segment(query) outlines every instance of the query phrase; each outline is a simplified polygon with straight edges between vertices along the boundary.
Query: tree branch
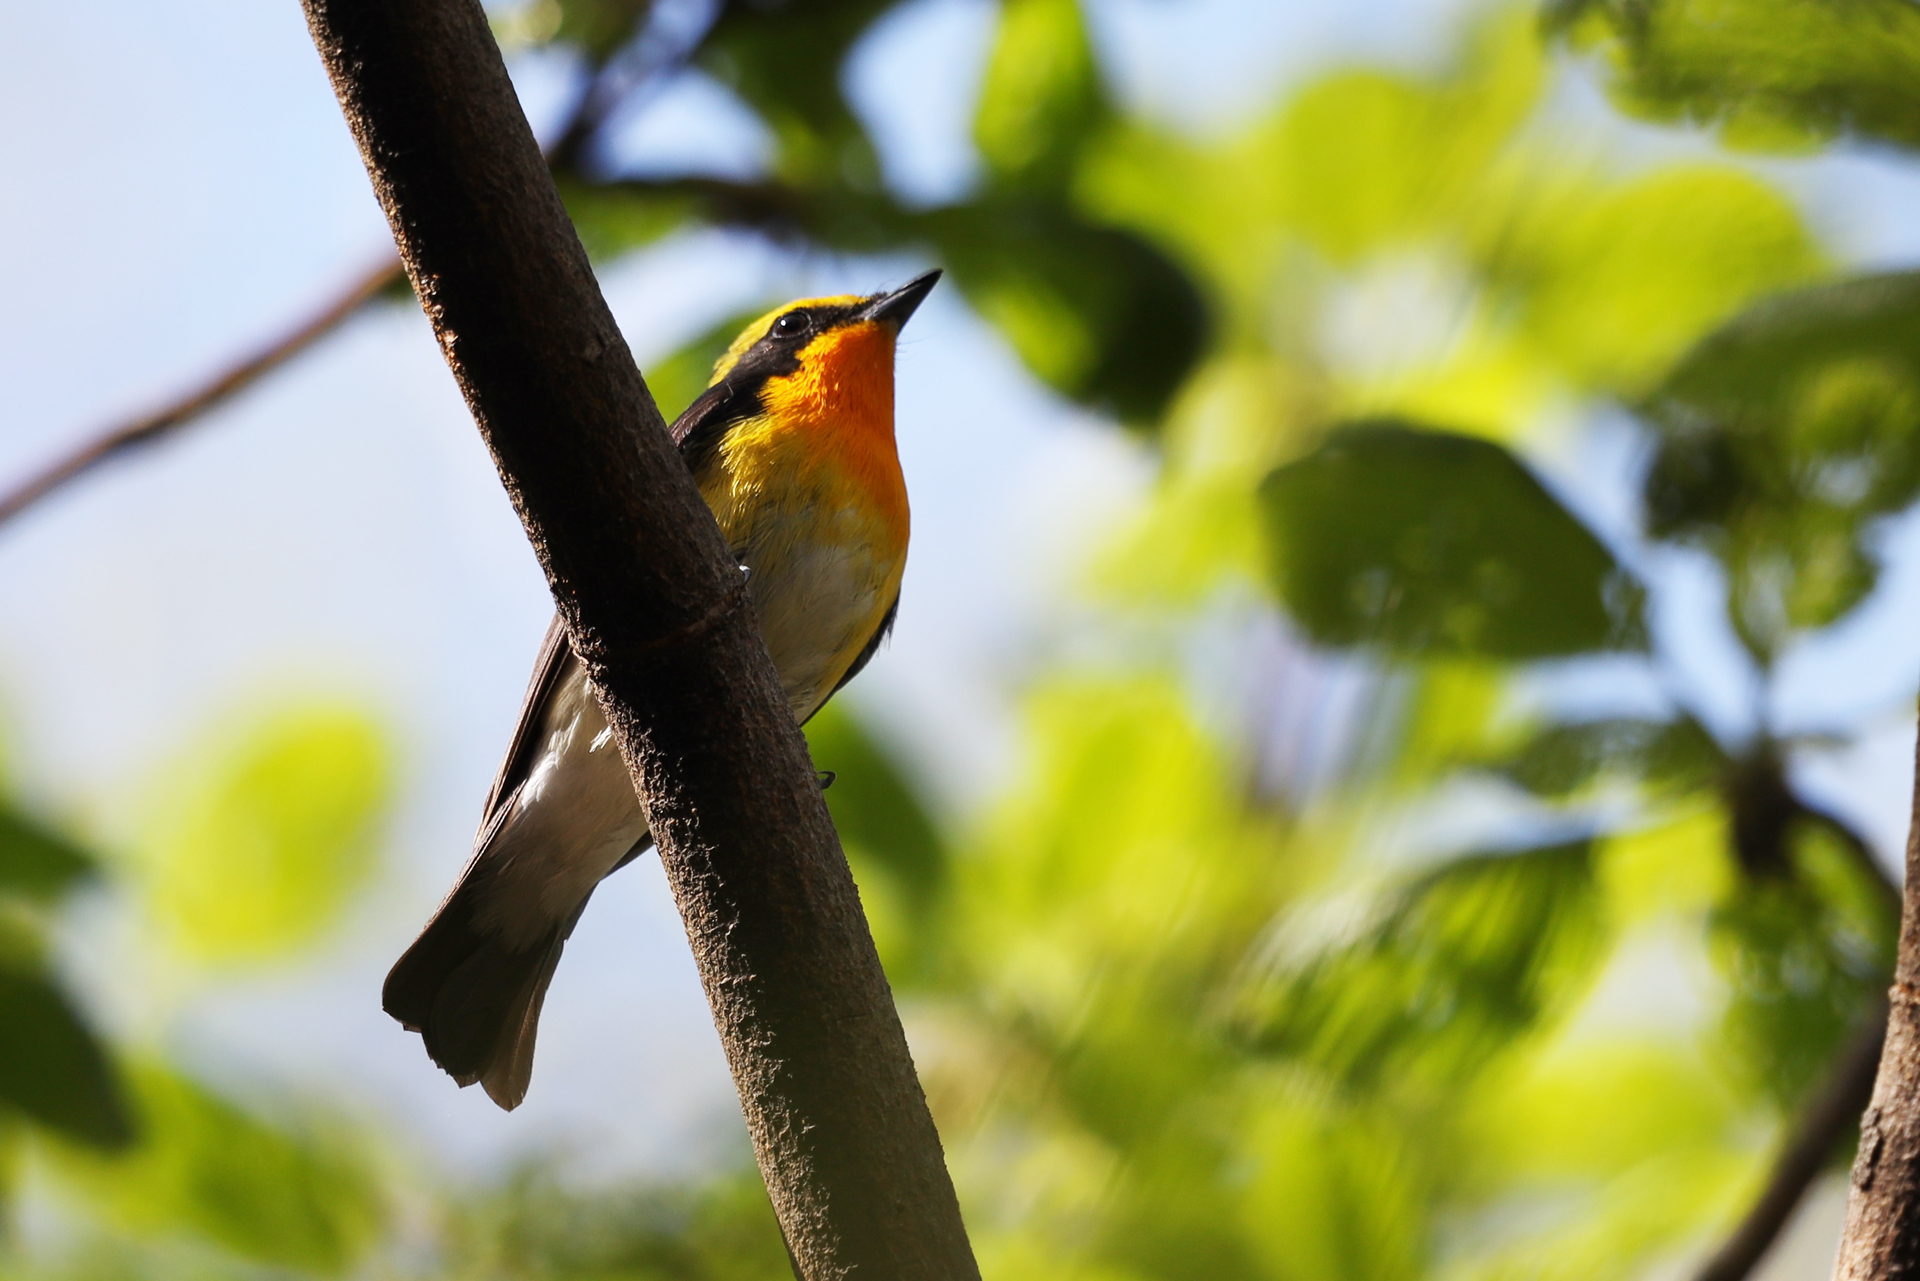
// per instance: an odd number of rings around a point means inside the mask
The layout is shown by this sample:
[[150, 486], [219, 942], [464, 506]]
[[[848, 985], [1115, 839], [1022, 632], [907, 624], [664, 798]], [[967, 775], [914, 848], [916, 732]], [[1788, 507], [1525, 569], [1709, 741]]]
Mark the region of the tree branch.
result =
[[546, 573], [573, 646], [586, 663], [642, 800], [688, 932], [776, 1213], [803, 1278], [935, 1281], [978, 1277], [940, 1149], [881, 968], [806, 749], [758, 632], [744, 580], [673, 444], [605, 303], [526, 122], [477, 0], [304, 0], [308, 21], [420, 299]]
[[1805, 1192], [1849, 1134], [1855, 1130], [1872, 1091], [1887, 1028], [1887, 1010], [1883, 1001], [1843, 1048], [1828, 1079], [1809, 1100], [1778, 1157], [1766, 1187], [1740, 1224], [1695, 1276], [1695, 1281], [1744, 1281], [1775, 1242], [1804, 1197]]
[[1901, 932], [1890, 1001], [1888, 1033], [1871, 1099], [1862, 1122], [1860, 1143], [1853, 1169], [1847, 1217], [1836, 1264], [1835, 1281], [1888, 1281], [1920, 1275], [1920, 760], [1917, 756], [1913, 822], [1907, 848]]
[[[355, 281], [294, 330], [226, 369], [192, 392], [158, 410], [106, 430], [0, 496], [0, 526], [58, 490], [116, 455], [162, 440], [298, 356], [339, 327], [368, 302], [406, 279], [397, 256]], [[652, 59], [639, 68], [596, 66], [550, 158], [554, 168], [569, 169], [615, 108], [628, 100], [632, 94], [684, 64], [688, 49]]]
[[151, 444], [219, 405], [315, 344], [376, 296], [403, 281], [400, 261], [393, 259], [360, 277], [294, 330], [223, 371], [186, 396], [165, 407], [104, 432], [0, 497], [0, 524], [4, 524], [52, 492], [112, 458], [140, 446]]

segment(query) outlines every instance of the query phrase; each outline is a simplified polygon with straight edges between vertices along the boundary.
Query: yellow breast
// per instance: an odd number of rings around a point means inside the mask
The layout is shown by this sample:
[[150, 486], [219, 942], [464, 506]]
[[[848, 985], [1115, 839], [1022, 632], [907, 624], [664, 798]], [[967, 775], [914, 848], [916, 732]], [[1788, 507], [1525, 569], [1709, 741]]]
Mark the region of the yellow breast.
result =
[[799, 371], [769, 379], [761, 394], [763, 413], [737, 424], [720, 440], [698, 482], [734, 552], [752, 573], [749, 582], [765, 636], [797, 716], [804, 719], [823, 702], [880, 625], [900, 588], [909, 533], [907, 496], [893, 438], [892, 336], [876, 325], [862, 323], [826, 335], [803, 352]]

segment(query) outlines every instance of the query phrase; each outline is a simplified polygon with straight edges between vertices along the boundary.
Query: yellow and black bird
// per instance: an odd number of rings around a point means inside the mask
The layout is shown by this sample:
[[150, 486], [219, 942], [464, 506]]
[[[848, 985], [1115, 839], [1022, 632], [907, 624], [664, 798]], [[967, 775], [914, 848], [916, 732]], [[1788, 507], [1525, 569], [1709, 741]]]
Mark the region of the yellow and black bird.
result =
[[[780, 308], [749, 325], [716, 364], [712, 382], [671, 428], [678, 447], [747, 578], [761, 628], [796, 720], [804, 722], [866, 665], [893, 624], [909, 538], [908, 502], [894, 436], [894, 359], [897, 334], [940, 276], [935, 270], [888, 294], [807, 299]], [[431, 1058], [463, 1086], [478, 1082], [501, 1108], [516, 1108], [528, 1088], [539, 1013], [563, 947], [598, 882], [652, 844], [628, 773], [581, 666], [556, 619], [544, 642], [513, 738], [489, 796], [472, 858], [455, 887], [385, 980], [383, 1008], [422, 1039]]]

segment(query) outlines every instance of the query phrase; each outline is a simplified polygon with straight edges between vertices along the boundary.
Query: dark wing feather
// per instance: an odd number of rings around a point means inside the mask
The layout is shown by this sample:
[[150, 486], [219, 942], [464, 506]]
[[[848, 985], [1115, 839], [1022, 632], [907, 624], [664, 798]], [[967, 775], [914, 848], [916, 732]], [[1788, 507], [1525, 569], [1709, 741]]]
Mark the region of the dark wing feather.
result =
[[483, 834], [491, 827], [498, 811], [524, 780], [541, 746], [541, 733], [548, 704], [555, 691], [579, 664], [572, 652], [564, 626], [557, 614], [550, 624], [541, 646], [510, 744], [487, 796], [481, 828]]
[[[537, 657], [512, 738], [488, 794], [483, 812], [482, 833], [490, 826], [500, 806], [508, 800], [527, 775], [541, 747], [541, 733], [548, 703], [556, 689], [578, 668], [563, 625], [557, 614], [550, 623]], [[728, 379], [709, 388], [676, 420], [671, 432], [684, 460], [695, 475], [729, 426], [758, 410], [757, 388], [743, 392]]]
[[762, 411], [758, 392], [766, 376], [743, 378], [731, 374], [703, 392], [673, 423], [671, 434], [689, 471], [698, 479], [711, 462], [715, 448], [733, 425]]

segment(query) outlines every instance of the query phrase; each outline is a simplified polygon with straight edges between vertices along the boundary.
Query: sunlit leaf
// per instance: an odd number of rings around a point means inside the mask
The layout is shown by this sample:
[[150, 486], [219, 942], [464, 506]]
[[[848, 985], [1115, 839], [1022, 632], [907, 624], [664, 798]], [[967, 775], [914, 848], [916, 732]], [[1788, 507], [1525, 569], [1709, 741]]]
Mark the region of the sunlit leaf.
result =
[[1826, 625], [1862, 601], [1877, 579], [1877, 565], [1864, 540], [1870, 520], [1910, 504], [1920, 492], [1920, 274], [1901, 273], [1853, 280], [1768, 299], [1705, 339], [1679, 365], [1645, 407], [1661, 438], [1645, 487], [1650, 533], [1697, 542], [1718, 554], [1728, 566], [1736, 626], [1749, 647], [1764, 657], [1776, 651], [1793, 629]]
[[1729, 817], [1716, 792], [1708, 792], [1688, 799], [1655, 824], [1613, 833], [1597, 843], [1599, 873], [1610, 915], [1624, 926], [1656, 919], [1698, 919], [1708, 913], [1731, 892], [1739, 873], [1733, 854]]
[[1087, 1021], [1092, 1010], [1129, 1028], [1153, 1028], [1133, 1008], [1230, 965], [1272, 911], [1285, 869], [1271, 832], [1242, 809], [1223, 752], [1193, 722], [1176, 690], [1159, 680], [1063, 680], [1037, 690], [1028, 702], [1031, 759], [1022, 769], [1022, 784], [1002, 802], [978, 839], [953, 859], [955, 926], [984, 1001], [1028, 1013], [1042, 1026], [1100, 1035]]
[[1447, 1082], [1478, 1069], [1488, 1058], [1578, 995], [1593, 972], [1603, 931], [1590, 844], [1580, 842], [1520, 852], [1476, 855], [1452, 862], [1393, 896], [1349, 938], [1336, 935], [1322, 947], [1303, 949], [1296, 942], [1249, 998], [1251, 1008], [1266, 1012], [1257, 1020], [1256, 1043], [1268, 1052], [1306, 1060], [1350, 1080], [1366, 1083]]
[[1477, 1169], [1472, 1173], [1498, 1187], [1511, 1181], [1565, 1181], [1617, 1174], [1676, 1149], [1720, 1144], [1742, 1119], [1739, 1099], [1698, 1055], [1669, 1044], [1638, 1042], [1614, 1035], [1564, 1040], [1486, 1077], [1466, 1110], [1464, 1120], [1473, 1135]]
[[1867, 1015], [1891, 978], [1899, 910], [1826, 825], [1802, 819], [1788, 828], [1790, 866], [1785, 875], [1742, 878], [1712, 917], [1715, 955], [1733, 988], [1723, 1031], [1747, 1081], [1784, 1110], [1796, 1108], [1804, 1092], [1824, 1076], [1840, 1043]]
[[0, 806], [0, 895], [13, 894], [43, 902], [56, 898], [92, 872], [94, 864], [90, 855], [72, 843], [9, 807]]
[[1005, 0], [1001, 7], [1000, 28], [983, 83], [974, 128], [976, 145], [999, 179], [1048, 180], [1062, 186], [1070, 177], [1077, 150], [1105, 112], [1104, 94], [1077, 0]]
[[1320, 1092], [1296, 1083], [1278, 1090], [1241, 1139], [1254, 1170], [1241, 1197], [1240, 1218], [1268, 1276], [1294, 1281], [1409, 1281], [1424, 1274], [1430, 1200], [1417, 1167], [1392, 1129]]
[[1069, 398], [1141, 427], [1153, 424], [1195, 364], [1205, 344], [1209, 324], [1204, 300], [1186, 274], [1160, 251], [1131, 232], [1089, 224], [1051, 204], [1035, 201], [998, 201], [935, 211], [923, 220], [968, 301], [1004, 334], [1029, 369], [1045, 383]]
[[125, 1227], [147, 1231], [193, 1230], [247, 1260], [330, 1275], [346, 1273], [367, 1253], [381, 1229], [387, 1214], [366, 1153], [349, 1148], [345, 1135], [300, 1134], [274, 1126], [166, 1069], [150, 1066], [133, 1074], [142, 1126], [140, 1143], [114, 1159], [68, 1154], [61, 1169]]
[[1280, 219], [1338, 265], [1353, 265], [1366, 255], [1400, 246], [1453, 220], [1537, 100], [1543, 78], [1540, 51], [1525, 21], [1511, 14], [1485, 26], [1447, 76], [1418, 79], [1371, 69], [1340, 71], [1316, 79], [1289, 102], [1260, 144], [1260, 161], [1274, 168]]
[[44, 974], [0, 961], [0, 1026], [6, 1033], [0, 1040], [0, 1113], [10, 1108], [33, 1121], [89, 1145], [111, 1149], [125, 1146], [133, 1137], [133, 1127], [121, 1088], [108, 1054], [64, 993]]
[[1289, 611], [1315, 640], [1334, 645], [1378, 644], [1399, 654], [1472, 654], [1505, 659], [1535, 658], [1642, 644], [1641, 590], [1592, 533], [1562, 507], [1510, 453], [1489, 441], [1381, 421], [1341, 428], [1313, 453], [1274, 472], [1261, 487], [1273, 582]]
[[331, 925], [374, 867], [376, 828], [391, 789], [389, 754], [383, 733], [366, 716], [349, 710], [318, 709], [282, 715], [258, 727], [237, 747], [217, 752], [210, 769], [185, 779], [151, 846], [152, 911], [172, 943], [189, 955], [215, 962], [277, 956], [309, 944]]
[[1920, 82], [1920, 12], [1904, 0], [1851, 0], [1843, 4], [1798, 0], [1557, 0], [1547, 8], [1576, 46], [1599, 53], [1612, 73], [1611, 89], [1622, 106], [1662, 121], [1717, 123], [1730, 143], [1796, 149], [1840, 133], [1920, 147], [1920, 106], [1913, 87]]
[[1726, 165], [1692, 164], [1661, 168], [1617, 183], [1568, 180], [1487, 204], [1489, 211], [1470, 220], [1477, 251], [1502, 310], [1509, 312], [1520, 338], [1578, 386], [1633, 395], [1654, 383], [1691, 342], [1763, 292], [1805, 281], [1821, 267], [1822, 258], [1795, 205], [1782, 193], [1751, 174]]

